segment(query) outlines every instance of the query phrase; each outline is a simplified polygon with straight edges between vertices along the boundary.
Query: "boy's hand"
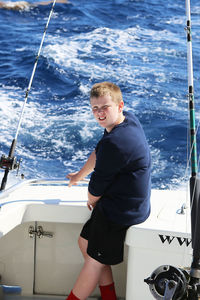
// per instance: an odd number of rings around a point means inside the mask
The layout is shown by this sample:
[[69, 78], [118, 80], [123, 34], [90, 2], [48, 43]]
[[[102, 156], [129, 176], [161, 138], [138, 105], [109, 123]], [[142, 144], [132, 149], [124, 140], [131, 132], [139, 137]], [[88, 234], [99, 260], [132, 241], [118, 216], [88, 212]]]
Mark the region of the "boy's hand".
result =
[[69, 182], [68, 187], [71, 187], [73, 185], [77, 185], [77, 184], [81, 179], [79, 175], [79, 172], [74, 172], [76, 173], [70, 173], [65, 177], [69, 179]]
[[68, 186], [71, 187], [73, 185], [77, 185], [78, 182], [82, 180], [94, 170], [96, 159], [96, 155], [95, 150], [94, 150], [89, 157], [87, 161], [83, 167], [77, 172], [73, 173], [70, 173], [65, 177], [69, 179], [69, 183]]
[[92, 203], [88, 200], [87, 205], [88, 209], [91, 210], [96, 206], [96, 202]]
[[95, 206], [97, 202], [101, 197], [102, 196], [93, 196], [88, 190], [88, 200], [87, 205], [90, 211], [91, 210], [95, 207]]

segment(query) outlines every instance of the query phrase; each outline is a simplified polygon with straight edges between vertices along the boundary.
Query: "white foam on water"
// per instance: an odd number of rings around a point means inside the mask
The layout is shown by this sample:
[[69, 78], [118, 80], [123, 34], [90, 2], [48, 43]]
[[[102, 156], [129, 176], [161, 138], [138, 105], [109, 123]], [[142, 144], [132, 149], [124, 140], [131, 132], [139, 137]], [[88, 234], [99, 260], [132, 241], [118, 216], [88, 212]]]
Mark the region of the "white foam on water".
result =
[[[176, 32], [171, 32], [167, 30], [162, 30], [158, 31], [150, 29], [146, 29], [136, 26], [124, 30], [101, 27], [87, 33], [81, 33], [67, 38], [48, 35], [48, 45], [44, 47], [43, 54], [50, 60], [52, 59], [57, 64], [58, 68], [65, 71], [67, 77], [67, 72], [71, 72], [89, 78], [89, 81], [100, 81], [106, 78], [111, 78], [120, 85], [134, 86], [136, 82], [141, 89], [152, 86], [152, 80], [150, 78], [153, 74], [155, 77], [155, 83], [159, 84], [167, 82], [168, 78], [165, 65], [169, 57], [175, 58], [182, 55], [177, 48], [163, 48], [163, 43], [172, 41], [181, 47], [185, 44], [185, 36], [178, 36]], [[164, 52], [166, 60], [162, 57]], [[79, 89], [84, 93], [82, 87]], [[139, 67], [137, 62], [140, 62]], [[139, 77], [143, 78], [140, 81]]]

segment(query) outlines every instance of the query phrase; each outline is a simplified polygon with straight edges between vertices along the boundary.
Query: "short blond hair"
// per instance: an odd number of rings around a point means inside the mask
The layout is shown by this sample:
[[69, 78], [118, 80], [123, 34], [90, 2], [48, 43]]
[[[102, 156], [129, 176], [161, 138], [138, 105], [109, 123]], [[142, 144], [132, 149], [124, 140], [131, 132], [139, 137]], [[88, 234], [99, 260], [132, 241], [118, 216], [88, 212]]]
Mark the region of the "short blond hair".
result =
[[94, 84], [91, 90], [90, 95], [90, 99], [95, 97], [96, 98], [107, 95], [110, 95], [113, 101], [117, 104], [124, 100], [123, 99], [122, 94], [120, 88], [116, 85], [110, 82], [100, 82], [102, 83], [98, 83]]

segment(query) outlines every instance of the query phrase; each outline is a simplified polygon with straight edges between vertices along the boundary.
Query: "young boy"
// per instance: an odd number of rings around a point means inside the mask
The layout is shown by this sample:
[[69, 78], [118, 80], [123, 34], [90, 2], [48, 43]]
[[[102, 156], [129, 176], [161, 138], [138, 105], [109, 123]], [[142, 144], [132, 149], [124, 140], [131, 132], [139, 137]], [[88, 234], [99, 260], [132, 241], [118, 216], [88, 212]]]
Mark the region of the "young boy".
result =
[[97, 122], [105, 129], [103, 136], [81, 170], [76, 173], [71, 173], [66, 176], [70, 179], [69, 186], [76, 183], [92, 172], [88, 188], [88, 200], [87, 204], [92, 213], [90, 218], [83, 227], [79, 239], [79, 246], [85, 260], [85, 263], [73, 288], [70, 294], [66, 300], [85, 300], [92, 292], [99, 283], [102, 300], [117, 300], [113, 280], [111, 266], [119, 263], [123, 261], [123, 250], [125, 235], [129, 226], [140, 223], [146, 220], [150, 213], [150, 166], [151, 162], [149, 148], [143, 131], [139, 122], [132, 112], [123, 112], [124, 104], [121, 92], [119, 87], [112, 83], [106, 82], [102, 82], [94, 85], [91, 90], [90, 97], [90, 101], [93, 114]]

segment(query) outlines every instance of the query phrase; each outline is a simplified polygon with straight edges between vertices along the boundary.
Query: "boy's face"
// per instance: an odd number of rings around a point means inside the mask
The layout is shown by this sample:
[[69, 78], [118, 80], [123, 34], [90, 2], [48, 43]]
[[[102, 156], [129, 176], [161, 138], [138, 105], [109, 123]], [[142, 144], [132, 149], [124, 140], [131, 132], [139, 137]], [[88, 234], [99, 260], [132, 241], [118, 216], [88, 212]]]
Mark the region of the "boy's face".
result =
[[90, 99], [93, 114], [98, 123], [109, 132], [113, 129], [113, 127], [122, 122], [123, 122], [124, 118], [123, 113], [123, 108], [124, 104], [122, 100], [119, 104], [115, 103], [112, 99], [110, 95], [99, 96], [98, 98], [94, 97]]

